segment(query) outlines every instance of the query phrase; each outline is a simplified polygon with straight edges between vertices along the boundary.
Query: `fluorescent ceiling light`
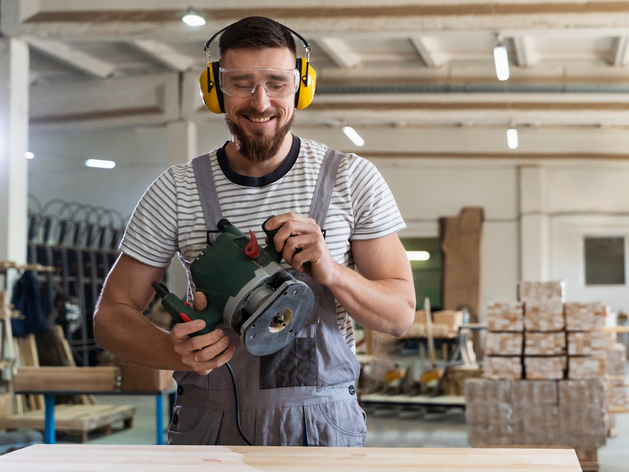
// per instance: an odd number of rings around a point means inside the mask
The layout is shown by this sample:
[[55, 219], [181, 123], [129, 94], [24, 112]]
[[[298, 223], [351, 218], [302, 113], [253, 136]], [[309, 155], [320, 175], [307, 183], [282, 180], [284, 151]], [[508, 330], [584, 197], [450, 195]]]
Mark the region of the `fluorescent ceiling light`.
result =
[[430, 259], [430, 253], [427, 251], [406, 251], [407, 256], [409, 261], [426, 261]]
[[513, 149], [512, 150], [517, 148], [519, 144], [518, 136], [518, 132], [516, 128], [509, 128], [507, 131], [507, 142], [509, 149]]
[[87, 167], [107, 169], [111, 169], [115, 167], [116, 165], [115, 161], [107, 160], [92, 159], [88, 159], [84, 161]]
[[343, 125], [342, 130], [346, 135], [355, 145], [359, 146], [363, 146], [365, 142], [364, 140], [352, 127], [348, 126], [344, 126]]
[[504, 45], [497, 45], [494, 49], [494, 58], [497, 78], [501, 81], [504, 81], [508, 79], [510, 75], [509, 70], [509, 64], [507, 50]]
[[34, 153], [33, 153], [29, 151], [28, 150], [25, 154], [25, 158], [29, 159], [33, 159], [35, 157]]
[[202, 16], [200, 11], [192, 7], [189, 7], [186, 12], [184, 16], [182, 17], [182, 21], [190, 26], [202, 26], [206, 24], [206, 20]]

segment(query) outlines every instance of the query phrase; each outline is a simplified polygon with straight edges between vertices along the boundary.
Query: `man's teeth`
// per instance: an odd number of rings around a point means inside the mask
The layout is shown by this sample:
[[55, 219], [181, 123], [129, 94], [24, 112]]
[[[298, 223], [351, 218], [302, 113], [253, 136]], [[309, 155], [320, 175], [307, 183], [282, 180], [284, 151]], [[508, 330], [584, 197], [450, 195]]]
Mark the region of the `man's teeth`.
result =
[[262, 117], [258, 118], [254, 117], [249, 117], [249, 118], [251, 121], [260, 123], [269, 121], [272, 118], [270, 117]]

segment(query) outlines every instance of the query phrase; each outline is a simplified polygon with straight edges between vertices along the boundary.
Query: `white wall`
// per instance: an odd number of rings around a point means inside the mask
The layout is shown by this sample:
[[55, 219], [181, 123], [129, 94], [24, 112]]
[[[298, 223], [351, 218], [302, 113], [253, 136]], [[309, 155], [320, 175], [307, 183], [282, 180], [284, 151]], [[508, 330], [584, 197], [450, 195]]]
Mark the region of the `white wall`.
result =
[[629, 164], [622, 162], [602, 164], [596, 163], [549, 167], [546, 171], [547, 205], [550, 222], [550, 255], [549, 266], [551, 278], [566, 280], [566, 298], [571, 301], [601, 301], [610, 306], [613, 311], [629, 311], [629, 291], [626, 286], [585, 286], [583, 236], [628, 236], [629, 230]]
[[[566, 229], [567, 216], [571, 226], [599, 224], [591, 217], [605, 216], [605, 227], [625, 228], [629, 212], [629, 164], [622, 161], [599, 162], [579, 160], [535, 161], [513, 157], [500, 159], [440, 158], [405, 159], [376, 157], [391, 152], [412, 152], [419, 149], [442, 153], [452, 148], [453, 141], [460, 148], [473, 148], [475, 152], [495, 153], [505, 145], [495, 142], [504, 134], [495, 130], [463, 130], [461, 135], [445, 130], [379, 129], [370, 131], [367, 145], [362, 149], [354, 147], [337, 128], [305, 128], [296, 126], [296, 134], [318, 140], [344, 151], [365, 152], [383, 174], [394, 194], [408, 226], [402, 236], [438, 236], [438, 217], [457, 215], [464, 206], [482, 206], [485, 211], [481, 272], [482, 308], [490, 301], [514, 300], [523, 265], [522, 254], [532, 254], [531, 245], [541, 243], [521, 239], [522, 195], [539, 192], [544, 215], [549, 221], [548, 241], [541, 242], [550, 250], [545, 260], [535, 262], [548, 268], [549, 278], [567, 280], [569, 300], [602, 300], [615, 308], [629, 309], [626, 289], [586, 289], [577, 274], [582, 255], [579, 238]], [[153, 127], [74, 132], [31, 132], [30, 147], [37, 157], [29, 163], [29, 191], [43, 203], [55, 197], [115, 209], [128, 217], [145, 189], [167, 166], [167, 149], [165, 127]], [[198, 124], [198, 155], [223, 144], [229, 137], [220, 119]], [[528, 181], [522, 177], [524, 168], [532, 164], [542, 167], [544, 189], [522, 188]], [[120, 164], [112, 171], [86, 169], [81, 162], [87, 157], [117, 160]]]

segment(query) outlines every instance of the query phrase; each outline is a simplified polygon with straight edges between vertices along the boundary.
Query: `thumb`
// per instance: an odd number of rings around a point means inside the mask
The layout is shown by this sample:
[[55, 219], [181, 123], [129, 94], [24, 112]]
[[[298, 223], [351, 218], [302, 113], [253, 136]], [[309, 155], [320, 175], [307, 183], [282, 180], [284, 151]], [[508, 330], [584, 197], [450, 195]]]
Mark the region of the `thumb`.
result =
[[206, 297], [204, 293], [199, 291], [195, 292], [194, 297], [193, 308], [198, 311], [202, 311], [206, 309], [208, 305], [208, 302]]

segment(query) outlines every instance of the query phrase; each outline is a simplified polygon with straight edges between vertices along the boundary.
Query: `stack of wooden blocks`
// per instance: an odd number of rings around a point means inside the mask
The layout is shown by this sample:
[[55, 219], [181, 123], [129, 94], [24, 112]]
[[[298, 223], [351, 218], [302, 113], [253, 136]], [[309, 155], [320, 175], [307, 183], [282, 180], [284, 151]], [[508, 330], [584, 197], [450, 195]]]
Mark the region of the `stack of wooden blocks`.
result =
[[605, 394], [603, 382], [599, 379], [588, 380], [504, 381], [481, 379], [472, 379], [465, 382], [466, 418], [468, 433], [468, 440], [472, 446], [479, 447], [517, 445], [589, 447], [599, 447], [605, 444], [606, 437], [605, 418]]
[[606, 441], [606, 385], [604, 381], [609, 357], [615, 359], [616, 369], [624, 371], [624, 358], [619, 348], [612, 349], [612, 337], [602, 332], [608, 309], [599, 303], [565, 303], [565, 287], [563, 282], [521, 282], [518, 287], [518, 302], [490, 303], [487, 309], [488, 331], [485, 344], [484, 379], [468, 380], [465, 385], [466, 411], [469, 443], [474, 446], [568, 446], [576, 449], [585, 470], [597, 470], [596, 451]]
[[615, 343], [611, 348], [607, 350], [607, 367], [605, 380], [608, 411], [607, 421], [608, 437], [616, 437], [615, 413], [628, 413], [629, 399], [627, 393], [627, 384], [625, 371], [626, 359], [626, 345], [619, 343]]

